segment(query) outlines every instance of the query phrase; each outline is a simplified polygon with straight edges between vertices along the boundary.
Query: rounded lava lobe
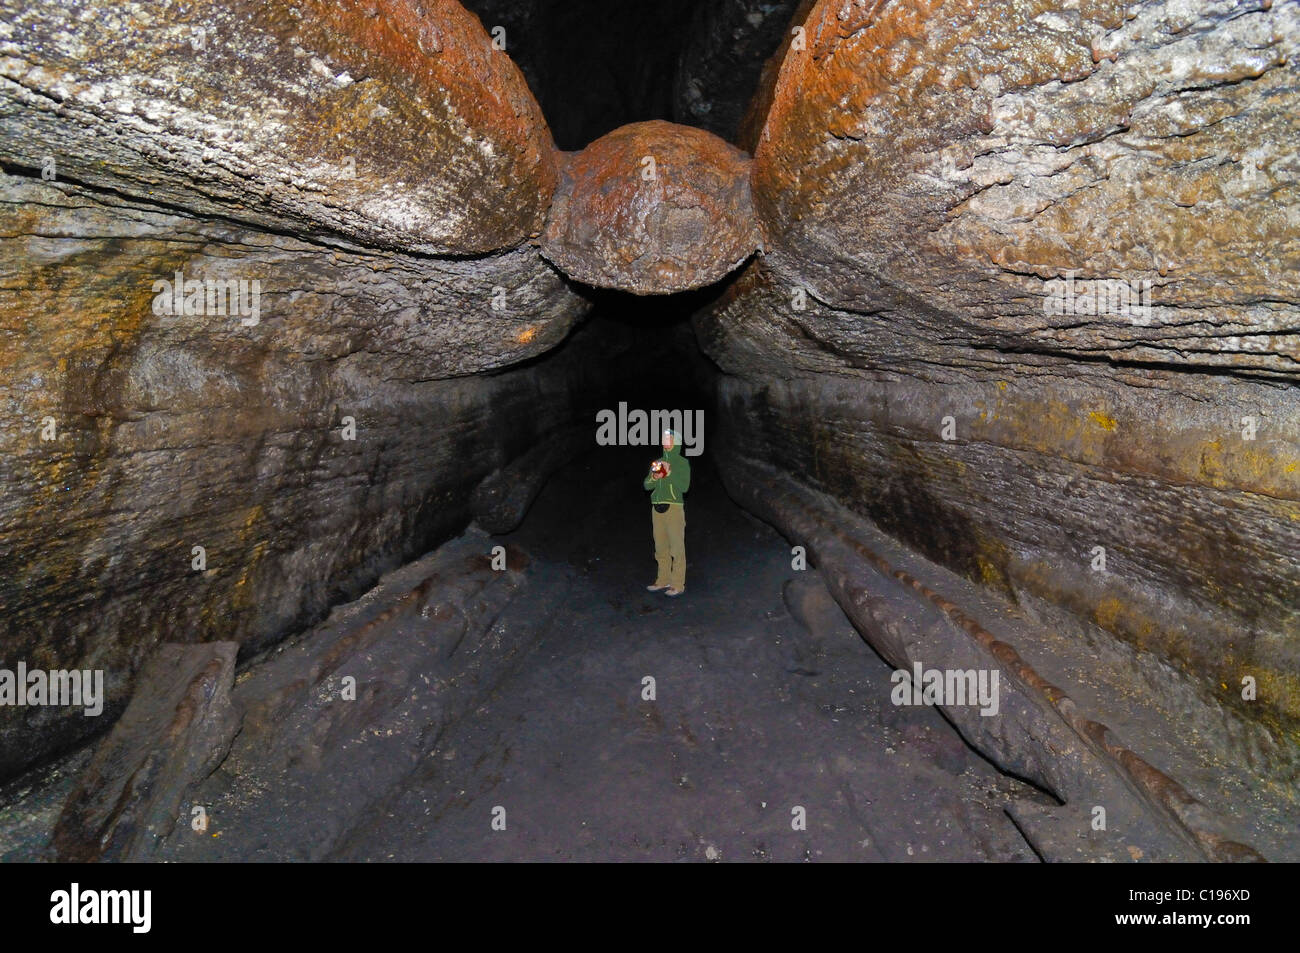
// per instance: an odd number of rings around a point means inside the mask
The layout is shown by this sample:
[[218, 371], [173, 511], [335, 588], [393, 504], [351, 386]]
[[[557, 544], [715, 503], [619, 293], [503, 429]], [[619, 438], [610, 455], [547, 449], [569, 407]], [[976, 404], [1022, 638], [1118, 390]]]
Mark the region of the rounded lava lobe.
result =
[[540, 233], [555, 185], [554, 147], [545, 120], [519, 71], [474, 17], [453, 0], [162, 0], [149, 4], [81, 0], [67, 4], [28, 4], [20, 18], [6, 17], [5, 53], [26, 78], [0, 87], [7, 162], [39, 169], [45, 156], [58, 156], [59, 179], [122, 191], [201, 215], [219, 215], [301, 236], [332, 235], [382, 249], [436, 255], [484, 254], [514, 247]]
[[706, 131], [659, 120], [622, 126], [568, 158], [545, 231], [542, 253], [570, 277], [588, 284], [643, 294], [668, 293], [706, 286], [724, 277], [757, 250], [758, 240], [748, 182], [750, 160], [746, 154]]
[[[479, 253], [508, 248], [539, 230], [555, 179], [552, 142], [546, 122], [523, 77], [509, 57], [494, 50], [485, 28], [455, 0], [362, 0], [351, 2], [307, 0], [300, 35], [340, 68], [346, 65], [380, 89], [352, 104], [347, 97], [333, 96], [340, 104], [298, 133], [303, 153], [311, 154], [309, 138], [323, 126], [336, 141], [317, 144], [322, 154], [356, 152], [359, 171], [354, 195], [346, 196], [386, 226], [403, 228], [441, 242], [448, 251]], [[513, 200], [500, 201], [503, 185]]]

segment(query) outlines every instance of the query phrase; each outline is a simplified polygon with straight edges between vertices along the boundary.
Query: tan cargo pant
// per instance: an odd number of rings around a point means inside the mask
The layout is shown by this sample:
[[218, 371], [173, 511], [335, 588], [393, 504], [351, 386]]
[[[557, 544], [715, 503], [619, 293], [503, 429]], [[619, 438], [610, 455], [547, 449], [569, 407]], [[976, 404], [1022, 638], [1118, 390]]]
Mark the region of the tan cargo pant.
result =
[[664, 513], [657, 512], [651, 506], [653, 535], [657, 565], [656, 586], [670, 586], [678, 590], [684, 590], [686, 566], [684, 539], [685, 524], [684, 505], [670, 504]]

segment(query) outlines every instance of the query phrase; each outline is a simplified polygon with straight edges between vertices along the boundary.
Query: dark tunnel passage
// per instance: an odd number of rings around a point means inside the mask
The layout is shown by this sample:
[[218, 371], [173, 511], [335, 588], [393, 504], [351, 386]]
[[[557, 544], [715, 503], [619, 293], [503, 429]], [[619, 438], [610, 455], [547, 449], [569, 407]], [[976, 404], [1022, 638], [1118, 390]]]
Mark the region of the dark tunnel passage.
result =
[[[112, 4], [75, 0], [76, 17], [0, 0], [0, 287], [0, 861], [1282, 861], [1300, 859], [1300, 194], [1297, 5], [1164, 0], [1077, 10], [1011, 0], [940, 4], [872, 0], [251, 2], [208, 0], [113, 12], [112, 30], [90, 26]], [[692, 477], [681, 508], [652, 512], [662, 432], [682, 432]], [[651, 589], [665, 513], [685, 520], [684, 589]]]
[[782, 44], [798, 5], [797, 0], [672, 0], [651, 4], [597, 0], [471, 0], [464, 5], [490, 28], [501, 27], [506, 51], [516, 60], [539, 104], [560, 150], [578, 150], [622, 125], [650, 120], [667, 120], [700, 127], [733, 142], [740, 135], [745, 110], [757, 87], [764, 63]]

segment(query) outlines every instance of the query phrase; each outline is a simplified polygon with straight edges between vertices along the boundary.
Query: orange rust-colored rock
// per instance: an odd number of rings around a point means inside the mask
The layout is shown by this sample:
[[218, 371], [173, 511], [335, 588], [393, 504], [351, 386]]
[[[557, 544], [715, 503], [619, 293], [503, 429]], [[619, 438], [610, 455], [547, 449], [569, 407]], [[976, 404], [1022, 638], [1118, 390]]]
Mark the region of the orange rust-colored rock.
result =
[[[1118, 360], [1294, 374], [1300, 351], [1294, 316], [1300, 297], [1300, 193], [1292, 144], [1300, 135], [1294, 92], [1300, 73], [1300, 7], [1258, 0], [1227, 6], [1203, 0], [1135, 5], [1117, 0], [1086, 0], [1067, 10], [1055, 0], [820, 0], [806, 20], [803, 49], [788, 48], [754, 159], [754, 199], [769, 265], [828, 304], [861, 312], [885, 308], [944, 314], [950, 326], [995, 346]], [[1149, 287], [1150, 313], [1050, 309], [1048, 300], [1067, 276]]]
[[539, 232], [555, 181], [553, 145], [544, 120], [521, 74], [505, 53], [497, 50], [477, 19], [453, 0], [162, 0], [151, 4], [76, 0], [59, 6], [0, 0], [6, 30], [0, 71], [0, 121], [6, 126], [7, 162], [147, 200], [264, 227], [348, 238], [370, 245], [428, 253], [481, 253], [514, 246]]
[[804, 24], [817, 0], [800, 0], [789, 20], [789, 25], [778, 48], [764, 63], [759, 75], [756, 87], [740, 119], [735, 140], [740, 147], [753, 153], [759, 141], [776, 93], [776, 88], [782, 65], [793, 45], [801, 49], [806, 47], [806, 28]]
[[645, 294], [673, 292], [709, 285], [727, 275], [752, 254], [758, 243], [749, 190], [749, 158], [709, 132], [655, 120], [621, 127], [571, 157], [562, 175], [547, 224], [542, 249], [544, 255], [569, 276], [587, 284]]

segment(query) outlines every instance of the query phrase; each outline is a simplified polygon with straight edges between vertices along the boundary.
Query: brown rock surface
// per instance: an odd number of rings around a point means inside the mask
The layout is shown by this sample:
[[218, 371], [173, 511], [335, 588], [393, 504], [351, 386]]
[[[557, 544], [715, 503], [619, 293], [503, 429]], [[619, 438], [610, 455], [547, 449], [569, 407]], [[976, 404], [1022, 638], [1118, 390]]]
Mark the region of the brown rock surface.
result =
[[[787, 49], [754, 161], [752, 186], [766, 253], [696, 325], [702, 345], [727, 372], [719, 394], [740, 454], [760, 459], [775, 457], [933, 559], [994, 588], [1067, 607], [1078, 617], [1177, 664], [1218, 701], [1293, 737], [1300, 717], [1300, 535], [1300, 426], [1295, 389], [1300, 369], [1300, 201], [1293, 144], [1300, 136], [1300, 112], [1295, 107], [1300, 10], [1294, 3], [1086, 3], [1068, 9], [1035, 0], [953, 3], [820, 2], [808, 14], [805, 50]], [[1113, 288], [1090, 296], [1090, 278], [1149, 286], [1150, 311], [1117, 307]], [[1254, 699], [1241, 698], [1247, 675], [1268, 686]], [[1077, 296], [1061, 305], [1062, 278], [1076, 281]], [[1094, 546], [1106, 550], [1106, 571], [1093, 569]]]
[[40, 170], [52, 159], [58, 177], [265, 227], [348, 238], [372, 245], [433, 253], [483, 252], [512, 246], [540, 229], [554, 183], [553, 153], [545, 122], [517, 68], [455, 0], [347, 0], [113, 3], [90, 0], [54, 5], [5, 0], [0, 5], [0, 120], [5, 130], [5, 162]]
[[[331, 605], [465, 524], [472, 487], [573, 414], [593, 377], [580, 341], [571, 358], [520, 371], [478, 376], [542, 354], [562, 341], [586, 306], [530, 248], [479, 259], [445, 260], [345, 251], [88, 194], [71, 185], [5, 177], [0, 187], [0, 355], [0, 587], [0, 634], [8, 663], [24, 658], [30, 666], [101, 668], [106, 674], [109, 706], [103, 719], [86, 719], [54, 707], [0, 710], [0, 775], [120, 713], [137, 667], [156, 642], [179, 638], [261, 644], [311, 622]], [[155, 314], [155, 281], [173, 281], [177, 270], [190, 280], [239, 279], [260, 284], [256, 323], [237, 314]], [[194, 569], [194, 546], [205, 547], [206, 568]]]
[[[522, 661], [570, 586], [568, 576], [551, 566], [533, 567], [527, 553], [511, 544], [500, 572], [491, 563], [492, 538], [473, 530], [385, 576], [359, 600], [337, 607], [322, 624], [251, 662], [232, 687], [235, 644], [161, 646], [144, 673], [147, 678], [68, 799], [51, 843], [57, 860], [319, 860], [370, 825], [389, 788], [425, 764], [447, 726], [482, 702]], [[200, 807], [204, 824], [197, 828], [192, 821]]]
[[194, 786], [221, 763], [239, 729], [239, 719], [230, 702], [237, 645], [226, 641], [195, 645], [161, 644], [141, 669], [141, 688], [94, 756], [65, 805], [53, 834], [51, 848], [58, 861], [75, 863], [153, 859], [159, 846], [179, 827], [185, 828], [191, 817], [182, 801]]
[[[947, 328], [977, 347], [1073, 355], [1086, 359], [1294, 373], [1300, 365], [1296, 310], [1300, 297], [1300, 181], [1294, 144], [1300, 137], [1294, 91], [1300, 66], [1300, 11], [1295, 4], [1252, 2], [1125, 3], [1091, 0], [1068, 10], [1046, 0], [880, 2], [821, 0], [808, 18], [806, 50], [787, 52], [754, 163], [754, 197], [771, 262], [785, 281], [803, 283], [825, 303], [851, 311], [892, 311], [911, 323], [925, 308], [941, 311]], [[1150, 282], [1151, 314], [1047, 313], [1048, 282], [1072, 274], [1077, 278]]]
[[[792, 307], [789, 285], [755, 264], [695, 324], [700, 344], [722, 369], [717, 430], [733, 438], [722, 454], [772, 460], [848, 504], [932, 559], [988, 586], [1053, 600], [1139, 647], [1157, 652], [1192, 672], [1209, 694], [1250, 717], [1293, 726], [1300, 713], [1300, 689], [1293, 676], [1300, 663], [1300, 425], [1294, 388], [1272, 379], [1248, 380], [1168, 369], [1118, 368], [1049, 355], [1002, 353], [971, 348], [934, 313], [857, 314], [831, 308], [809, 297], [803, 311]], [[1241, 679], [1248, 674], [1267, 687], [1254, 702], [1243, 701]], [[1106, 572], [1091, 569], [1097, 545], [1106, 548]], [[1242, 418], [1256, 422], [1248, 440]]]
[[[829, 572], [837, 604], [889, 654], [941, 657], [970, 629], [934, 599], [926, 625], [908, 600], [860, 614], [856, 538], [919, 560], [963, 601], [1015, 622], [1017, 651], [1165, 769], [1208, 805], [1220, 791], [1236, 823], [1255, 813], [1292, 856], [1300, 708], [1300, 120], [1300, 5], [1265, 1], [807, 0], [742, 125], [755, 160], [705, 131], [654, 120], [620, 128], [577, 153], [558, 156], [521, 74], [453, 0], [0, 4], [0, 596], [0, 661], [106, 671], [105, 718], [49, 707], [0, 710], [0, 780], [118, 716], [160, 641], [235, 644], [242, 659], [320, 621], [327, 611], [477, 518], [489, 529], [516, 526], [546, 476], [582, 439], [592, 406], [654, 366], [653, 399], [691, 381], [714, 394], [709, 460], [744, 504], [794, 535], [807, 530], [790, 501], [825, 497], [825, 526], [862, 522]], [[463, 563], [462, 624], [435, 597], [458, 573], [422, 575], [400, 605], [334, 641], [327, 627], [293, 662], [270, 663], [273, 684], [246, 688], [245, 765], [260, 745], [292, 773], [376, 724], [401, 730], [374, 762], [385, 785], [430, 750], [424, 729], [449, 723], [437, 691], [407, 707], [404, 691], [454, 677], [439, 660], [484, 643], [487, 658], [516, 658], [478, 590], [499, 589], [476, 551]], [[656, 36], [624, 88], [594, 89], [565, 120], [572, 135], [628, 110], [677, 106], [709, 124], [737, 105], [727, 43], [764, 35], [793, 5], [730, 0], [698, 14], [699, 36]], [[586, 295], [651, 336], [708, 354], [666, 359], [626, 331], [570, 331], [590, 305], [556, 270], [582, 283], [645, 295], [704, 289], [669, 301]], [[331, 708], [323, 697], [334, 660], [388, 641], [366, 708]], [[566, 7], [582, 30], [530, 60], [558, 103], [575, 87], [564, 51], [599, 39], [601, 25]], [[1002, 765], [1051, 786], [1069, 768], [1026, 725]], [[354, 772], [317, 857], [370, 810], [368, 777]], [[215, 308], [213, 282], [256, 284], [254, 313]], [[527, 5], [510, 42], [528, 41], [556, 2]], [[1070, 820], [1050, 810], [1018, 816], [1040, 834]], [[307, 769], [290, 795], [331, 801]], [[692, 328], [663, 329], [664, 313], [699, 307]], [[622, 65], [615, 41], [585, 62]], [[510, 625], [548, 613], [525, 600]], [[879, 568], [873, 599], [901, 578]], [[1147, 307], [1118, 307], [1118, 283]], [[183, 775], [207, 765], [164, 754]], [[636, 36], [637, 13], [609, 35]], [[161, 818], [180, 788], [162, 784]], [[85, 838], [104, 829], [93, 805]], [[645, 15], [669, 19], [686, 0]]]
[[784, 61], [792, 45], [806, 47], [807, 39], [805, 22], [818, 0], [799, 0], [789, 17], [786, 29], [774, 51], [763, 64], [754, 89], [739, 120], [734, 141], [738, 146], [753, 154], [762, 134], [775, 94], [777, 81]]
[[654, 120], [622, 127], [569, 158], [547, 222], [542, 253], [569, 276], [591, 285], [646, 294], [680, 291], [711, 284], [728, 274], [752, 254], [758, 244], [748, 186], [749, 157], [708, 132]]

